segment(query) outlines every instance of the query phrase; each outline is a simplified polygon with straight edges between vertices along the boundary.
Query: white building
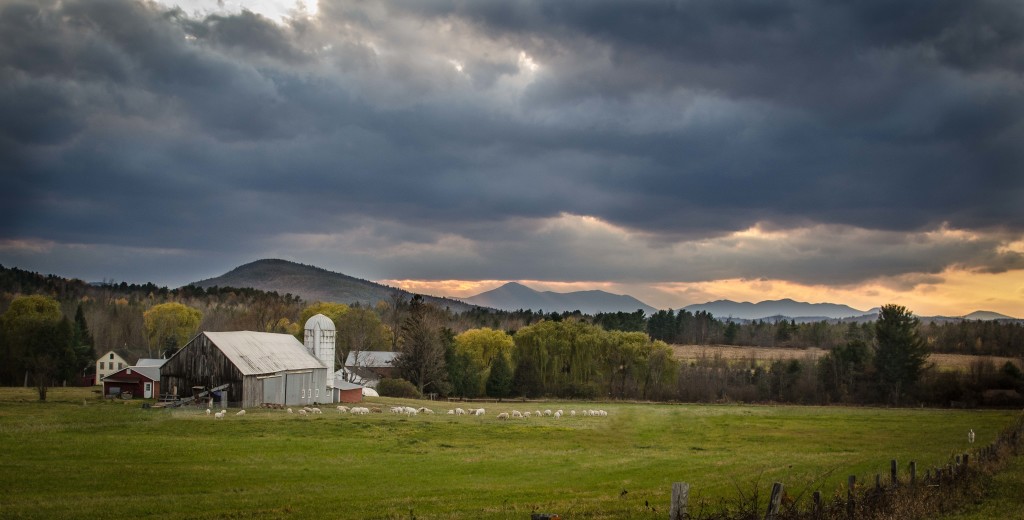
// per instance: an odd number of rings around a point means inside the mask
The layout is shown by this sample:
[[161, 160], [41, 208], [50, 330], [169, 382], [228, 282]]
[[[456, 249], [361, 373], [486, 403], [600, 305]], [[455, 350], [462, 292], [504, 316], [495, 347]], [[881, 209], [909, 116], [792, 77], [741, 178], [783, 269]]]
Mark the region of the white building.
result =
[[103, 378], [113, 374], [129, 366], [129, 364], [125, 359], [112, 350], [99, 357], [96, 361], [96, 367], [94, 385], [101, 385]]

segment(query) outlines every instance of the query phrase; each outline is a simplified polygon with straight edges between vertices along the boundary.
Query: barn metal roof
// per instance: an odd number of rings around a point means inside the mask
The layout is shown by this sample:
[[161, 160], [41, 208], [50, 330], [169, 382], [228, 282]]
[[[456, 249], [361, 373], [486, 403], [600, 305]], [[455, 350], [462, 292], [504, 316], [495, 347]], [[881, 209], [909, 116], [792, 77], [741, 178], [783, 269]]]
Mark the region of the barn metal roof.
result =
[[392, 367], [395, 359], [399, 353], [387, 351], [366, 351], [354, 352], [349, 353], [344, 366], [349, 367], [357, 366], [359, 367], [382, 368]]
[[303, 345], [293, 335], [247, 331], [235, 332], [203, 332], [213, 344], [218, 347], [243, 375], [255, 375], [272, 373], [288, 370], [319, 369], [326, 368], [319, 360], [308, 353]]
[[160, 367], [136, 366], [130, 366], [120, 370], [103, 378], [102, 381], [115, 382], [120, 382], [124, 376], [127, 376], [129, 370], [140, 374], [153, 381], [160, 381]]

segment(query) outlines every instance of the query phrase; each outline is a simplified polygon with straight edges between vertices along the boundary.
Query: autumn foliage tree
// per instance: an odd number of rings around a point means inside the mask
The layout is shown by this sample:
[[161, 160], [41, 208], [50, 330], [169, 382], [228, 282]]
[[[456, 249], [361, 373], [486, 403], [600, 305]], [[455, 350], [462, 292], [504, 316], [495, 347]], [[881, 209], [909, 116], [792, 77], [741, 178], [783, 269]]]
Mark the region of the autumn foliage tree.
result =
[[174, 302], [156, 305], [144, 312], [143, 316], [147, 337], [149, 341], [149, 357], [154, 357], [154, 347], [157, 353], [173, 352], [187, 343], [197, 332], [203, 315], [194, 308]]
[[58, 302], [50, 297], [34, 295], [16, 298], [0, 318], [3, 331], [5, 361], [11, 363], [18, 371], [23, 370], [36, 386], [40, 401], [46, 401], [47, 388], [59, 380], [73, 377], [81, 365], [73, 345], [73, 329], [69, 320], [63, 316]]

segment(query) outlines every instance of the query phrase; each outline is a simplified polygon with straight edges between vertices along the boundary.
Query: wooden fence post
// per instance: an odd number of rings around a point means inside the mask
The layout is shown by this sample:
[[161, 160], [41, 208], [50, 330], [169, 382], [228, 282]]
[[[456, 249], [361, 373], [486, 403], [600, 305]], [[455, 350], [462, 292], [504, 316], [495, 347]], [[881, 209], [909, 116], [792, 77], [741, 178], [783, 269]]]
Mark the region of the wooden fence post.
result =
[[847, 516], [848, 520], [854, 520], [854, 510], [855, 506], [854, 493], [855, 489], [856, 479], [855, 475], [850, 475], [848, 478], [848, 489], [847, 512]]
[[677, 482], [672, 484], [672, 494], [669, 515], [669, 520], [689, 520], [688, 509], [688, 503], [689, 483]]
[[896, 487], [899, 485], [898, 476], [898, 464], [896, 459], [892, 459], [890, 465], [890, 476], [891, 486]]
[[823, 514], [822, 507], [822, 499], [820, 491], [815, 491], [812, 495], [813, 504], [812, 515], [812, 520], [821, 520], [822, 514]]
[[910, 483], [912, 486], [916, 485], [916, 461], [911, 460], [909, 469], [910, 471]]
[[773, 485], [769, 501], [768, 509], [765, 516], [765, 520], [775, 520], [777, 514], [778, 514], [781, 503], [783, 491], [783, 484], [779, 482], [775, 482]]

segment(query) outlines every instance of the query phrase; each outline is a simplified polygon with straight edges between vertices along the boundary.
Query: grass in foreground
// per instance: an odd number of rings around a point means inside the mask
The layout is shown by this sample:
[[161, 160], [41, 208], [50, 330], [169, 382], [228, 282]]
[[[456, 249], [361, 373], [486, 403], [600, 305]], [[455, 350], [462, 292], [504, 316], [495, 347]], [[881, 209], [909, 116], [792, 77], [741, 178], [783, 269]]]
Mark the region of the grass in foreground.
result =
[[[921, 469], [946, 462], [950, 454], [967, 451], [966, 431], [974, 428], [979, 446], [987, 443], [1018, 415], [1014, 412], [819, 407], [602, 404], [582, 403], [488, 404], [486, 417], [343, 415], [327, 406], [321, 416], [305, 417], [267, 410], [249, 410], [245, 416], [217, 421], [197, 410], [143, 410], [138, 402], [99, 402], [85, 389], [53, 389], [48, 403], [34, 402], [34, 395], [21, 389], [0, 389], [0, 518], [38, 518], [159, 516], [169, 518], [495, 518], [528, 518], [531, 511], [558, 512], [565, 518], [665, 518], [673, 481], [691, 483], [691, 505], [702, 499], [715, 503], [758, 489], [763, 497], [774, 480], [784, 482], [791, 497], [817, 488], [828, 494], [840, 489], [850, 473], [864, 481], [888, 470], [888, 460], [917, 461]], [[494, 418], [498, 411], [605, 408], [609, 417], [544, 418], [503, 422]], [[385, 407], [400, 402], [442, 411], [457, 405], [380, 399], [373, 402]]]

